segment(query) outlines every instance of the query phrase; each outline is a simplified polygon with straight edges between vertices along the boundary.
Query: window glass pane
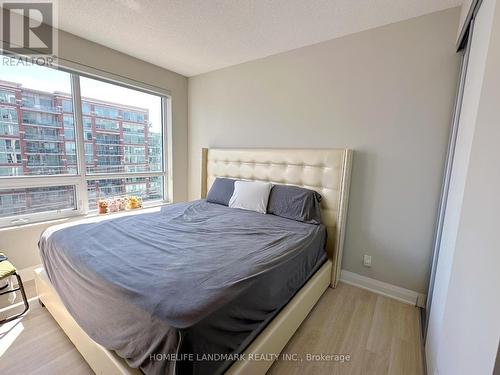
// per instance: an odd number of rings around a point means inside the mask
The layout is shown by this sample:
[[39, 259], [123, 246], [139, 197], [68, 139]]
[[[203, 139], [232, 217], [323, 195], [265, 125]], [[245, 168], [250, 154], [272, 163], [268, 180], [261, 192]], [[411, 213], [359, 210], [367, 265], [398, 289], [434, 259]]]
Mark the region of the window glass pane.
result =
[[8, 88], [4, 88], [0, 89], [0, 103], [6, 103], [15, 104], [16, 100], [16, 98], [15, 91], [12, 90]]
[[66, 142], [65, 145], [66, 160], [69, 168], [70, 167], [76, 168], [77, 161], [76, 160], [76, 143], [74, 142]]
[[90, 103], [84, 102], [83, 102], [82, 106], [82, 110], [83, 114], [90, 114], [91, 112], [91, 107]]
[[138, 196], [142, 198], [143, 202], [155, 200], [161, 200], [163, 196], [163, 177], [147, 177], [145, 178], [132, 178], [110, 179], [89, 180], [87, 184], [89, 204], [89, 209], [96, 209], [98, 200], [122, 196]]
[[114, 121], [100, 118], [96, 118], [95, 121], [96, 125], [96, 129], [102, 130], [115, 131], [119, 131], [119, 125], [118, 121]]
[[19, 124], [17, 111], [15, 106], [4, 106], [0, 105], [0, 136], [14, 136], [19, 137]]
[[0, 138], [0, 176], [18, 175], [22, 175], [22, 168], [14, 166], [22, 163], [20, 145], [19, 139], [13, 138]]
[[64, 134], [65, 140], [74, 140], [75, 138], [75, 132], [74, 119], [72, 115], [65, 115], [63, 116], [64, 130]]
[[23, 215], [41, 212], [56, 211], [66, 209], [76, 209], [75, 189], [74, 186], [55, 186], [51, 187], [24, 188], [12, 189], [0, 189], [0, 217], [6, 217], [18, 215]]
[[91, 164], [94, 163], [94, 147], [92, 143], [85, 143], [85, 156], [86, 162], [87, 164]]
[[94, 114], [97, 116], [108, 118], [116, 119], [119, 117], [119, 113], [118, 109], [114, 106], [112, 107], [108, 106], [94, 105]]
[[125, 163], [128, 164], [144, 164], [145, 162], [145, 147], [137, 146], [125, 146], [124, 151], [125, 159]]
[[62, 102], [62, 108], [63, 112], [68, 113], [72, 113], [73, 111], [73, 106], [71, 101], [66, 99], [63, 99]]
[[[14, 151], [0, 151], [0, 175], [5, 176], [72, 174], [76, 173], [76, 159], [74, 165], [68, 165], [65, 153], [65, 142], [74, 142], [74, 125], [72, 115], [72, 106], [70, 74], [64, 72], [35, 65], [4, 64], [0, 66], [0, 134], [0, 147], [7, 147], [5, 140], [9, 140], [20, 146]], [[9, 58], [2, 55], [3, 60]]]
[[84, 98], [82, 105], [83, 110], [84, 138], [86, 142], [91, 142], [95, 150], [95, 156], [92, 160], [86, 156], [88, 173], [128, 173], [153, 171], [157, 172], [163, 170], [163, 150], [161, 97], [88, 78], [81, 77], [80, 81], [81, 93]]

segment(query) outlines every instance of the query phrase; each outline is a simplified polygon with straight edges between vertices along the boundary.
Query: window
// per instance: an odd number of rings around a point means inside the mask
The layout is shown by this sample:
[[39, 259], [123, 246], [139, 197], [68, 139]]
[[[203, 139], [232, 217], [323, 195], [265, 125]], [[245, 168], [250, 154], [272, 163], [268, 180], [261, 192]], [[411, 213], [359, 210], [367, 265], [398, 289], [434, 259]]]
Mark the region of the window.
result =
[[163, 155], [162, 141], [161, 134], [155, 133], [150, 133], [148, 140], [148, 153], [149, 163], [151, 170], [158, 171], [162, 171], [162, 163]]
[[11, 174], [15, 175], [19, 175], [22, 164], [20, 146], [19, 140], [17, 139], [0, 138], [0, 176], [3, 176]]
[[161, 200], [163, 195], [163, 179], [160, 177], [150, 177], [146, 178], [107, 179], [91, 180], [88, 181], [88, 189], [89, 205], [95, 207], [99, 199], [123, 195], [133, 195], [140, 196], [145, 203]]
[[30, 139], [37, 140], [50, 140], [55, 141], [62, 140], [62, 136], [57, 129], [46, 128], [40, 127], [25, 127], [24, 139], [26, 140]]
[[103, 117], [111, 118], [115, 119], [119, 117], [119, 112], [117, 108], [108, 107], [100, 106], [94, 106], [94, 111], [95, 115]]
[[76, 166], [73, 168], [76, 168], [77, 161], [76, 156], [76, 143], [74, 142], [65, 142], [65, 149], [67, 165], [68, 164]]
[[96, 121], [96, 129], [102, 130], [115, 131], [119, 131], [119, 125], [118, 121], [106, 120], [107, 119], [97, 118]]
[[[70, 185], [65, 186], [57, 186], [34, 188], [0, 189], [0, 217], [15, 217], [19, 215], [23, 215], [30, 214], [64, 210], [65, 211], [71, 211], [76, 209], [75, 187]], [[23, 220], [21, 217], [19, 220]]]
[[85, 143], [84, 147], [85, 151], [85, 155], [86, 163], [87, 166], [95, 164], [94, 163], [94, 152], [93, 150], [94, 148], [92, 143]]
[[18, 119], [17, 112], [15, 108], [11, 107], [6, 107], [2, 106], [1, 108], [0, 106], [0, 116], [1, 116], [0, 120], [6, 122], [13, 122], [17, 123]]
[[60, 127], [61, 125], [57, 120], [55, 115], [47, 113], [34, 112], [28, 111], [23, 111], [22, 122], [26, 125], [43, 126]]
[[128, 164], [144, 164], [146, 159], [146, 151], [145, 147], [133, 146], [125, 146], [125, 163]]
[[73, 106], [71, 101], [67, 99], [63, 99], [62, 102], [62, 108], [63, 112], [72, 113], [73, 111]]
[[[142, 197], [145, 204], [166, 199], [166, 163], [164, 159], [164, 129], [166, 129], [164, 109], [167, 104], [167, 97], [156, 95], [110, 83], [40, 66], [23, 66], [4, 64], [0, 69], [0, 99], [0, 226], [4, 226], [77, 214], [82, 214], [95, 210], [99, 199], [123, 195], [136, 195]], [[73, 103], [73, 97], [84, 99], [79, 102]]]
[[37, 109], [45, 111], [55, 112], [57, 111], [54, 105], [54, 101], [55, 97], [51, 95], [51, 96], [45, 94], [41, 94], [37, 92], [23, 92], [22, 95], [22, 106], [26, 108]]
[[83, 102], [82, 105], [82, 110], [83, 114], [91, 114], [91, 105], [89, 103], [85, 102]]
[[138, 112], [130, 111], [128, 111], [128, 110], [123, 112], [123, 118], [126, 122], [127, 121], [144, 122], [146, 114]]
[[10, 90], [6, 88], [2, 88], [1, 90], [0, 88], [0, 103], [6, 103], [15, 104], [16, 102], [15, 92]]
[[75, 133], [74, 120], [73, 116], [69, 115], [64, 115], [63, 117], [64, 131], [64, 136], [66, 140], [74, 140], [75, 138]]
[[124, 143], [129, 144], [144, 144], [145, 140], [145, 129], [144, 125], [139, 125], [124, 123], [123, 125], [123, 129]]
[[3, 106], [0, 106], [0, 136], [19, 136], [19, 130], [18, 117], [16, 108]]
[[31, 108], [35, 107], [35, 98], [34, 94], [30, 93], [24, 93], [22, 96], [22, 103], [23, 107], [26, 107]]
[[92, 130], [93, 126], [92, 125], [92, 119], [89, 117], [84, 116], [83, 118], [84, 138], [87, 141], [92, 141], [93, 136], [92, 134]]

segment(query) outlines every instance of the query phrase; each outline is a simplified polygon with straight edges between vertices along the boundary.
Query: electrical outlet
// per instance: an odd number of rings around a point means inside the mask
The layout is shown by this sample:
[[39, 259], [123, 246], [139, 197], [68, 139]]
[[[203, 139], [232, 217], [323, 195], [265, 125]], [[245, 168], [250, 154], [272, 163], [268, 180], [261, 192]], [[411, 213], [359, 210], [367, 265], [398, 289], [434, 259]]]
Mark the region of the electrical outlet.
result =
[[372, 257], [368, 255], [365, 254], [363, 258], [363, 265], [366, 267], [371, 267], [371, 265]]

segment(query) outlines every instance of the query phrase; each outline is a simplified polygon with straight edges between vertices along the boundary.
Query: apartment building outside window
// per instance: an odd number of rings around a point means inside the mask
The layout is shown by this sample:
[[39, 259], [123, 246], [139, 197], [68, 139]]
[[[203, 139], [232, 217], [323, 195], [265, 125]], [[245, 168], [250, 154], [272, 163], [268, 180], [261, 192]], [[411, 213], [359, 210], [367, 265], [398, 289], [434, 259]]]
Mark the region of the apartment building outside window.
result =
[[168, 97], [153, 94], [61, 71], [37, 66], [25, 67], [0, 66], [0, 227], [70, 215], [82, 214], [95, 210], [99, 199], [115, 196], [139, 195], [145, 203], [166, 200], [166, 165], [165, 154], [166, 118], [165, 113]]

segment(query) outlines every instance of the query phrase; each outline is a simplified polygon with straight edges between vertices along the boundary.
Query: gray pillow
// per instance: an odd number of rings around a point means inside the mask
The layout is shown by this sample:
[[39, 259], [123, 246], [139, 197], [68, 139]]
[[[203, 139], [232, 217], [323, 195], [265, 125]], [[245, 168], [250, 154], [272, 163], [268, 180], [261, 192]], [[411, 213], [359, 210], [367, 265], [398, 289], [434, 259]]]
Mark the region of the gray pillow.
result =
[[206, 201], [209, 202], [223, 205], [228, 206], [230, 198], [233, 194], [234, 188], [234, 184], [235, 180], [226, 178], [217, 177], [207, 195]]
[[270, 194], [267, 212], [275, 215], [294, 220], [312, 224], [321, 224], [320, 207], [321, 195], [315, 191], [295, 186], [279, 185], [274, 185]]

